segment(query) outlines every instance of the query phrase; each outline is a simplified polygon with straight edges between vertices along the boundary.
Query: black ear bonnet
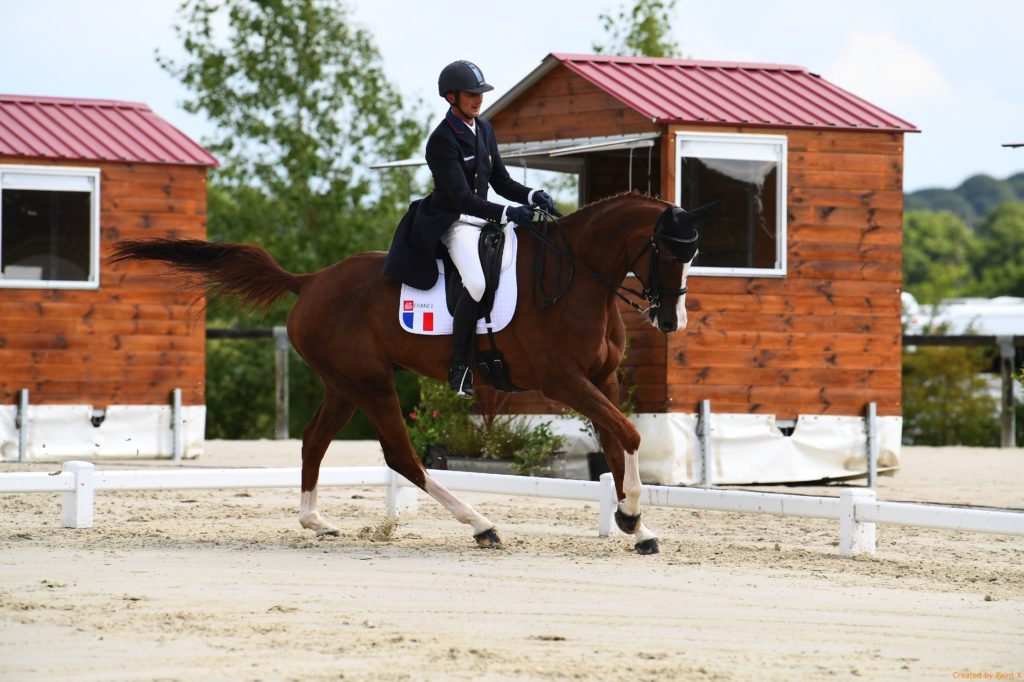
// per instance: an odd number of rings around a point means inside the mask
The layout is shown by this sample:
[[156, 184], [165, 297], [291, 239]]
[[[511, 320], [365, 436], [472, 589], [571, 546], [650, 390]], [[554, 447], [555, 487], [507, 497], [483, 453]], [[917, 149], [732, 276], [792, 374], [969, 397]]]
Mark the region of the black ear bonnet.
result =
[[694, 223], [705, 215], [707, 211], [699, 212], [703, 209], [709, 209], [711, 204], [689, 213], [680, 207], [670, 207], [662, 215], [657, 224], [655, 232], [655, 239], [661, 239], [670, 253], [677, 258], [686, 263], [691, 262], [697, 251], [698, 233], [695, 227]]

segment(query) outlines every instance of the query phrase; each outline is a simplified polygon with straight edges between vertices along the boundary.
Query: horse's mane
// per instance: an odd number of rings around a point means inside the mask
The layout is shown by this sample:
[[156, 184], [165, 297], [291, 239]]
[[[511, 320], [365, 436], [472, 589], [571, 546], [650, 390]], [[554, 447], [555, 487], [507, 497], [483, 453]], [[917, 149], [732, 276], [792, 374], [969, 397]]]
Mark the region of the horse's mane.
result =
[[606, 209], [611, 205], [627, 199], [632, 199], [643, 200], [660, 203], [665, 203], [659, 199], [644, 192], [637, 190], [625, 191], [604, 197], [593, 201], [579, 208], [561, 220], [568, 223], [574, 223], [580, 220], [586, 221], [596, 213]]

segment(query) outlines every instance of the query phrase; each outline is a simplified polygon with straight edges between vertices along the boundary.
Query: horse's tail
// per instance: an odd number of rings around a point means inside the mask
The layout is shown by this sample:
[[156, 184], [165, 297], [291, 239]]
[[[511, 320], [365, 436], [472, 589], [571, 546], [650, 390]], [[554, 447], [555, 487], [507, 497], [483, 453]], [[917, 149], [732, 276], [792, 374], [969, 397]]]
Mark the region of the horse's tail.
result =
[[124, 240], [115, 244], [113, 253], [107, 260], [112, 263], [131, 260], [151, 260], [166, 263], [172, 270], [188, 275], [188, 288], [215, 296], [223, 295], [237, 299], [248, 308], [265, 311], [286, 292], [298, 293], [303, 283], [309, 276], [290, 273], [279, 265], [269, 253], [259, 246], [228, 243], [214, 243], [193, 239], [161, 239]]

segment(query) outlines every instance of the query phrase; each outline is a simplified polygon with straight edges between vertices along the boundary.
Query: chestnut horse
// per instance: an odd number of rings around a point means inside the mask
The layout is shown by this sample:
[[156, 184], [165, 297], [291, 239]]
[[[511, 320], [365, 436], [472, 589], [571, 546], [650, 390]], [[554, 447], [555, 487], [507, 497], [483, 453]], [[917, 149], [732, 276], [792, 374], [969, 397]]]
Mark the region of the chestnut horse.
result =
[[[513, 385], [537, 391], [582, 413], [595, 424], [620, 499], [615, 517], [622, 531], [635, 534], [635, 549], [643, 555], [658, 552], [658, 539], [640, 520], [639, 433], [618, 408], [619, 389], [616, 371], [624, 351], [625, 330], [615, 299], [628, 272], [636, 271], [647, 306], [633, 305], [666, 334], [686, 326], [685, 294], [687, 274], [696, 251], [696, 221], [703, 211], [688, 212], [649, 196], [629, 192], [600, 200], [546, 226], [519, 230], [519, 303], [513, 320], [494, 337], [505, 356]], [[451, 352], [450, 337], [415, 335], [401, 330], [397, 316], [401, 283], [381, 276], [385, 253], [360, 253], [313, 274], [289, 274], [260, 246], [158, 238], [117, 243], [111, 260], [155, 260], [189, 276], [191, 288], [234, 297], [251, 308], [265, 308], [290, 291], [298, 297], [286, 323], [292, 346], [324, 381], [324, 399], [303, 432], [300, 524], [322, 535], [340, 533], [317, 510], [317, 483], [320, 465], [330, 441], [359, 407], [376, 428], [387, 465], [434, 498], [460, 521], [471, 525], [478, 545], [495, 548], [503, 543], [493, 523], [439, 484], [421, 464], [409, 440], [393, 379], [398, 367], [444, 382]], [[531, 265], [538, 250], [550, 273], [559, 259], [575, 273], [554, 306], [531, 304]]]

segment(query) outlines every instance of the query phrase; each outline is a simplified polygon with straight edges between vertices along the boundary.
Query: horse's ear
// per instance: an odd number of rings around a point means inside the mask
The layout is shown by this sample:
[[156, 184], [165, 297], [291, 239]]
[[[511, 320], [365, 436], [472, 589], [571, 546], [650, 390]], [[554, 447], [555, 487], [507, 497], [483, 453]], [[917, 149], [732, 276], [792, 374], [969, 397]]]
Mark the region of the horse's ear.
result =
[[718, 199], [714, 201], [690, 210], [684, 210], [680, 217], [683, 220], [687, 223], [692, 223], [704, 218], [711, 214], [716, 206], [720, 203]]

